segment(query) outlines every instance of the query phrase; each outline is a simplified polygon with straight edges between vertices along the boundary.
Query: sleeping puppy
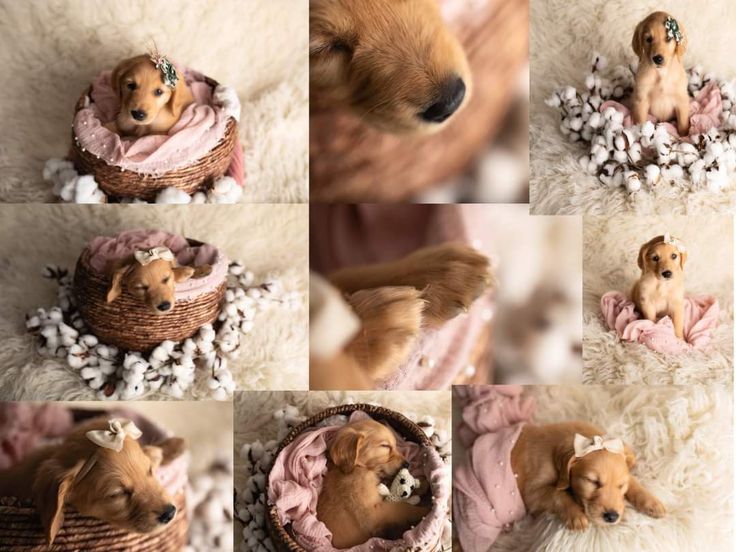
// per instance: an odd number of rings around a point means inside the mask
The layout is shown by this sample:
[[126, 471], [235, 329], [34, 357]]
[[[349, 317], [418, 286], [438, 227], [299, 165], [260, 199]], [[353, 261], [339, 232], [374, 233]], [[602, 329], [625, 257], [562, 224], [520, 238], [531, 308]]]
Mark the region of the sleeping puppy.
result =
[[410, 526], [419, 522], [429, 511], [428, 507], [412, 505], [404, 502], [385, 501], [378, 491], [378, 486], [383, 480], [392, 478], [405, 463], [405, 459], [398, 450], [394, 433], [386, 426], [374, 420], [365, 420], [348, 424], [336, 432], [330, 443], [328, 451], [329, 459], [327, 471], [317, 503], [317, 516], [332, 533], [332, 546], [340, 550], [358, 545], [373, 537], [397, 538]]
[[468, 101], [471, 85], [469, 67], [462, 47], [445, 25], [436, 0], [376, 0], [357, 2], [353, 0], [311, 0], [310, 5], [310, 96], [319, 106], [348, 108], [371, 125], [392, 133], [436, 131]]
[[191, 91], [182, 77], [164, 56], [139, 55], [121, 62], [113, 71], [111, 77], [111, 85], [120, 102], [120, 110], [115, 120], [105, 125], [110, 130], [125, 136], [134, 136], [138, 137], [153, 134], [166, 134], [178, 121], [183, 110], [194, 101]]
[[541, 426], [525, 425], [511, 452], [511, 466], [517, 477], [517, 484], [527, 511], [533, 515], [553, 513], [571, 530], [584, 530], [592, 523], [599, 525], [613, 525], [622, 521], [626, 500], [639, 512], [657, 518], [665, 515], [665, 509], [661, 502], [642, 486], [630, 472], [635, 463], [635, 457], [630, 448], [617, 439], [609, 439], [599, 428], [583, 422], [568, 422]]
[[[408, 357], [423, 329], [436, 328], [469, 309], [472, 304], [493, 282], [488, 258], [469, 246], [452, 242], [420, 249], [405, 257], [393, 261], [345, 268], [328, 275], [328, 280], [341, 294], [348, 307], [357, 318], [359, 329], [335, 358], [317, 359], [310, 366], [310, 389], [346, 389], [373, 388], [378, 381], [388, 376]], [[335, 387], [342, 382], [351, 384], [345, 387]]]
[[[64, 509], [70, 507], [82, 514], [104, 521], [125, 530], [138, 533], [148, 533], [162, 529], [174, 519], [177, 510], [171, 498], [154, 476], [155, 470], [183, 453], [184, 447], [183, 439], [171, 438], [155, 446], [141, 446], [137, 440], [141, 432], [124, 420], [109, 420], [105, 417], [94, 419], [83, 424], [66, 437], [62, 443], [38, 449], [13, 468], [0, 473], [0, 496], [11, 496], [33, 500], [39, 514], [47, 542], [51, 545], [64, 524]], [[119, 446], [119, 451], [107, 446]]]
[[631, 294], [637, 310], [645, 319], [655, 322], [663, 316], [669, 316], [673, 323], [675, 334], [680, 339], [684, 339], [684, 267], [687, 257], [684, 247], [678, 239], [666, 234], [658, 236], [641, 246], [638, 257], [638, 265], [642, 272], [641, 277], [634, 285]]
[[632, 47], [639, 59], [638, 69], [636, 74], [632, 108], [633, 120], [636, 125], [645, 123], [649, 114], [655, 117], [657, 121], [664, 122], [676, 119], [678, 132], [682, 136], [688, 135], [689, 127], [689, 109], [688, 80], [682, 61], [687, 45], [687, 37], [681, 24], [666, 12], [654, 12], [637, 25], [632, 41]]
[[106, 297], [107, 303], [111, 303], [120, 297], [124, 289], [145, 303], [154, 314], [161, 315], [166, 314], [172, 311], [175, 305], [175, 284], [187, 280], [193, 276], [197, 277], [205, 275], [211, 271], [211, 267], [207, 265], [195, 268], [187, 266], [177, 266], [173, 253], [167, 247], [159, 247], [148, 250], [141, 250], [132, 255], [111, 263], [108, 269], [110, 284]]

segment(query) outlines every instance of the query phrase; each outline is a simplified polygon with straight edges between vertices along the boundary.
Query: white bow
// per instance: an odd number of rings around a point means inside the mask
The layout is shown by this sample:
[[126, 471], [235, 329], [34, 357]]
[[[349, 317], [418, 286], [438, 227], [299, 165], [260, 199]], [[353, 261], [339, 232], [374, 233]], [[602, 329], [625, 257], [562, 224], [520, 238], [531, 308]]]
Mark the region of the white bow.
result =
[[673, 236], [668, 232], [664, 234], [664, 243], [671, 246], [675, 247], [678, 251], [682, 252], [686, 252], [686, 249], [683, 243], [677, 238]]
[[147, 250], [139, 250], [134, 253], [135, 259], [143, 266], [145, 266], [156, 260], [163, 260], [172, 262], [176, 259], [169, 248], [162, 246], [159, 247], [155, 247]]
[[615, 438], [611, 439], [607, 439], [603, 436], [596, 435], [591, 438], [586, 437], [580, 434], [576, 433], [574, 439], [574, 449], [576, 458], [580, 458], [585, 456], [590, 453], [600, 450], [606, 450], [613, 453], [624, 454], [624, 445], [621, 439]]
[[136, 440], [140, 438], [142, 433], [132, 421], [125, 419], [111, 419], [109, 422], [109, 430], [95, 430], [86, 432], [86, 437], [98, 446], [119, 452], [123, 449], [124, 441], [126, 437]]

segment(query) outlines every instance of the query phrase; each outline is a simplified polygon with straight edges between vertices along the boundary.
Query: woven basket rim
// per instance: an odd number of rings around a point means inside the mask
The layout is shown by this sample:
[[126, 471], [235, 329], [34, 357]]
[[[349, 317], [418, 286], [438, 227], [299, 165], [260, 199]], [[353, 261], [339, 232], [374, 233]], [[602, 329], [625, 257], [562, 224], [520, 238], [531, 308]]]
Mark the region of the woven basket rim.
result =
[[[293, 427], [281, 442], [274, 457], [274, 461], [280, 455], [284, 448], [293, 442], [296, 437], [306, 430], [313, 428], [321, 421], [336, 415], [348, 415], [356, 411], [362, 411], [372, 417], [376, 416], [380, 419], [389, 422], [392, 428], [404, 438], [423, 447], [433, 447], [431, 441], [417, 424], [399, 412], [385, 407], [366, 403], [354, 403], [329, 407], [308, 418], [301, 423]], [[308, 552], [286, 530], [279, 520], [279, 516], [276, 506], [268, 501], [268, 491], [271, 472], [273, 466], [273, 462], [266, 475], [266, 499], [268, 510], [268, 528], [272, 538], [277, 547], [286, 549], [291, 552]]]

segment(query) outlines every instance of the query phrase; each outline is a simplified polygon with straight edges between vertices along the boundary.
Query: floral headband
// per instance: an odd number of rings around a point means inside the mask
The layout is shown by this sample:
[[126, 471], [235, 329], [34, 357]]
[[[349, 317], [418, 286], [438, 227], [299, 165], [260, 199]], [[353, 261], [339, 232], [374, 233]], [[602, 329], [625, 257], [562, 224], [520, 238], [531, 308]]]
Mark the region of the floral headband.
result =
[[667, 17], [664, 23], [665, 28], [667, 33], [666, 35], [668, 40], [674, 39], [678, 44], [683, 40], [683, 36], [680, 30], [679, 25], [675, 19], [671, 17]]
[[118, 452], [122, 451], [126, 437], [136, 440], [142, 436], [142, 432], [132, 421], [125, 419], [112, 419], [108, 421], [109, 430], [97, 430], [89, 431], [84, 435], [92, 442], [100, 447], [110, 449]]
[[134, 253], [135, 258], [142, 266], [146, 266], [156, 260], [163, 260], [172, 262], [176, 259], [169, 248], [162, 246], [145, 250], [139, 250]]
[[172, 63], [164, 56], [157, 53], [152, 53], [150, 56], [150, 60], [154, 63], [155, 67], [161, 72], [162, 79], [165, 85], [172, 89], [176, 87], [179, 77]]
[[673, 236], [668, 232], [666, 232], [663, 239], [663, 243], [675, 247], [678, 251], [683, 253], [687, 251], [682, 241], [677, 238]]

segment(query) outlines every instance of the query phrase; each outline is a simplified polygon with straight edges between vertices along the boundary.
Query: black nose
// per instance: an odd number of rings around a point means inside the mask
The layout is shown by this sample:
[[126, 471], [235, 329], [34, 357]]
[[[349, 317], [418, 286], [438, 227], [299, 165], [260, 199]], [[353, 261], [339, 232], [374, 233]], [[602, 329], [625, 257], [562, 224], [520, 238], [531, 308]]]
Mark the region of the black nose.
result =
[[171, 303], [167, 301], [164, 301], [157, 306], [158, 311], [167, 311], [171, 309]]
[[431, 123], [440, 123], [446, 120], [454, 113], [455, 113], [462, 103], [466, 92], [466, 87], [464, 81], [458, 77], [454, 77], [441, 88], [439, 100], [433, 104], [421, 114], [422, 119]]
[[409, 493], [407, 491], [403, 491], [402, 493], [402, 497], [404, 497], [408, 496]]
[[162, 524], [167, 524], [172, 521], [175, 516], [177, 509], [173, 504], [169, 504], [164, 511], [158, 518], [159, 522]]
[[666, 270], [662, 272], [662, 276], [667, 279], [669, 279], [672, 275], [672, 271], [668, 270]]
[[653, 56], [653, 60], [656, 65], [662, 65], [664, 62], [664, 58], [663, 56], [658, 54], [658, 55]]
[[604, 521], [608, 523], [613, 523], [617, 521], [619, 517], [619, 514], [615, 511], [606, 511], [607, 512], [604, 512], [602, 518], [603, 516]]
[[131, 114], [134, 119], [140, 121], [144, 120], [146, 117], [146, 112], [141, 110], [131, 110]]

